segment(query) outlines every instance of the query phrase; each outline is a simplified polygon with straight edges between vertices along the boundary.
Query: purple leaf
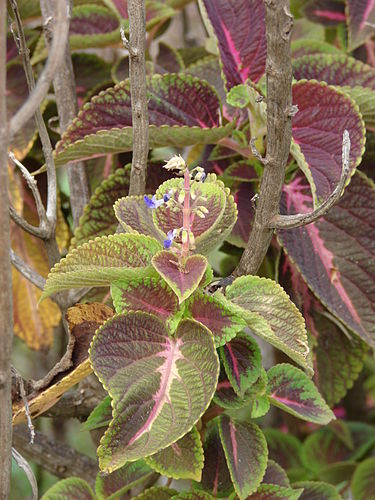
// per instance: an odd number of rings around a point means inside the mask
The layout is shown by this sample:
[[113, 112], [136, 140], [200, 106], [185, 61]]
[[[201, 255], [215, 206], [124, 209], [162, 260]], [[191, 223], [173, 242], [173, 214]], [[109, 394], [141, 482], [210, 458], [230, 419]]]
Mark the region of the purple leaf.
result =
[[258, 345], [254, 339], [245, 333], [239, 333], [235, 338], [225, 345], [221, 347], [219, 353], [227, 375], [232, 386], [235, 391], [240, 397], [244, 397], [246, 390], [254, 384], [261, 375], [261, 354]]
[[292, 134], [295, 142], [300, 148], [304, 156], [313, 180], [313, 191], [318, 199], [326, 199], [335, 188], [340, 178], [342, 170], [342, 137], [345, 129], [349, 131], [352, 146], [350, 153], [351, 166], [352, 172], [359, 163], [364, 149], [365, 139], [365, 133], [363, 121], [356, 105], [348, 96], [322, 82], [302, 81], [293, 85], [293, 104], [298, 106], [298, 112], [293, 118], [292, 124], [293, 128]]
[[285, 487], [290, 487], [290, 482], [288, 477], [285, 471], [279, 464], [274, 461], [269, 459], [267, 463], [267, 468], [264, 476], [262, 480], [262, 484], [268, 484], [279, 485]]
[[268, 453], [266, 440], [262, 432], [257, 425], [249, 422], [239, 422], [229, 418], [228, 416], [221, 416], [219, 420], [219, 429], [221, 441], [223, 446], [230, 474], [236, 491], [240, 498], [244, 499], [256, 490], [260, 484], [267, 466], [267, 457]]
[[216, 346], [218, 347], [223, 345], [227, 342], [235, 337], [237, 333], [245, 328], [246, 324], [239, 314], [231, 309], [229, 303], [220, 300], [218, 296], [211, 296], [201, 292], [197, 292], [191, 297], [187, 303], [187, 311], [192, 318], [206, 326], [212, 333], [214, 337]]
[[214, 402], [219, 406], [226, 409], [237, 409], [242, 408], [249, 405], [252, 398], [251, 394], [247, 395], [247, 394], [243, 397], [238, 396], [234, 390], [231, 383], [228, 379], [222, 366], [221, 367], [220, 372], [219, 379], [214, 397]]
[[85, 5], [81, 6], [78, 6], [73, 9], [69, 30], [70, 36], [75, 35], [81, 36], [88, 35], [101, 35], [115, 31], [119, 29], [119, 23], [118, 19], [111, 11], [104, 7], [95, 5]]
[[249, 237], [255, 212], [254, 206], [251, 201], [251, 200], [255, 194], [254, 183], [244, 182], [240, 184], [238, 189], [234, 194], [234, 199], [237, 205], [238, 211], [238, 215], [236, 223], [229, 238], [228, 239], [230, 243], [241, 248], [245, 248]]
[[361, 45], [374, 34], [375, 25], [375, 2], [372, 0], [347, 0], [349, 39], [349, 50], [351, 51]]
[[264, 73], [266, 57], [265, 12], [263, 0], [202, 0], [218, 41], [220, 56], [226, 81], [227, 91], [238, 84], [245, 83], [248, 79], [257, 82]]
[[310, 0], [304, 8], [304, 12], [308, 19], [312, 21], [320, 23], [324, 25], [330, 26], [334, 26], [341, 22], [345, 22], [346, 18], [345, 13], [345, 3], [341, 0]]
[[169, 336], [162, 322], [153, 315], [139, 312], [131, 312], [125, 315], [118, 315], [103, 325], [96, 333], [91, 345], [90, 358], [94, 371], [102, 382], [112, 399], [113, 413], [114, 418], [101, 442], [98, 452], [101, 470], [112, 472], [128, 461], [133, 461], [152, 454], [171, 445], [188, 432], [207, 409], [216, 388], [219, 366], [218, 360], [212, 336], [206, 328], [191, 320], [182, 320], [173, 338]]
[[179, 263], [179, 259], [176, 255], [169, 251], [164, 250], [155, 255], [152, 260], [152, 264], [161, 277], [165, 280], [177, 296], [180, 304], [187, 299], [196, 289], [204, 275], [208, 263], [206, 258], [201, 255], [195, 255], [187, 257], [183, 265]]
[[149, 479], [153, 475], [153, 471], [142, 459], [135, 462], [129, 462], [121, 468], [110, 474], [102, 475], [98, 474], [95, 486], [95, 490], [99, 500], [115, 500], [120, 498], [133, 487]]
[[268, 391], [270, 402], [284, 410], [299, 418], [322, 425], [325, 425], [335, 418], [332, 412], [326, 404], [313, 383], [304, 372], [293, 366], [288, 364], [278, 364], [273, 367], [267, 372], [268, 376]]
[[233, 485], [227, 465], [223, 448], [221, 442], [218, 429], [216, 422], [215, 421], [207, 431], [203, 447], [204, 451], [204, 469], [203, 467], [201, 482], [195, 486], [201, 488], [216, 497], [227, 497], [233, 490]]
[[[375, 288], [374, 284], [375, 270], [375, 242], [369, 235], [374, 233], [375, 210], [375, 190], [373, 184], [364, 174], [358, 172], [353, 177], [343, 196], [331, 211], [317, 222], [302, 228], [279, 232], [280, 242], [301, 273], [310, 288], [323, 304], [338, 318], [371, 346], [375, 346]], [[299, 176], [293, 182], [284, 188], [283, 211], [288, 213], [305, 212], [310, 211], [313, 206], [309, 188]]]
[[314, 381], [322, 395], [330, 407], [339, 402], [345, 395], [348, 389], [352, 387], [353, 383], [357, 378], [363, 367], [364, 360], [367, 350], [367, 345], [357, 337], [348, 337], [337, 325], [324, 315], [324, 309], [309, 289], [303, 278], [296, 268], [286, 256], [280, 271], [280, 283], [286, 286], [291, 298], [300, 309], [305, 319], [307, 328], [314, 338], [313, 347]]
[[302, 79], [324, 81], [328, 84], [332, 85], [347, 86], [353, 87], [358, 86], [367, 87], [375, 90], [375, 68], [361, 62], [344, 54], [314, 54], [301, 57], [293, 61], [293, 76], [298, 80]]
[[167, 284], [164, 280], [155, 278], [146, 277], [142, 279], [135, 279], [124, 283], [118, 282], [112, 285], [111, 292], [116, 312], [125, 312], [130, 310], [137, 311], [142, 311], [151, 313], [158, 317], [164, 322], [177, 313], [179, 309], [179, 303], [176, 295]]

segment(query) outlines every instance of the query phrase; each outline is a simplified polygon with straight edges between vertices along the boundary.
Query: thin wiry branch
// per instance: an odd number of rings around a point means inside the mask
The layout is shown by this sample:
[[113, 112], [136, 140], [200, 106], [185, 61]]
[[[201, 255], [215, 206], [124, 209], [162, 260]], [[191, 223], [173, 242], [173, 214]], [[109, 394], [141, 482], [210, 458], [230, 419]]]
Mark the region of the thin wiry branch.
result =
[[[34, 235], [44, 240], [48, 257], [49, 263], [51, 267], [60, 260], [60, 255], [55, 235], [57, 215], [57, 190], [56, 171], [53, 156], [53, 150], [46, 126], [39, 105], [35, 109], [35, 119], [39, 133], [47, 168], [47, 207], [42, 217], [39, 214], [40, 222], [40, 227], [36, 229], [25, 221], [12, 209], [10, 213], [13, 220], [25, 230]], [[25, 36], [22, 23], [16, 0], [10, 0], [11, 5], [17, 30], [17, 34], [12, 30], [19, 52], [22, 58], [25, 74], [31, 96], [36, 88], [36, 87]], [[39, 215], [38, 203], [35, 198]], [[33, 190], [34, 198], [37, 196]], [[57, 27], [55, 34], [57, 36]]]
[[[78, 106], [76, 92], [76, 87], [70, 51], [70, 47], [68, 39], [65, 44], [61, 44], [61, 50], [63, 53], [63, 58], [53, 77], [53, 83], [59, 120], [59, 125], [60, 133], [63, 134], [78, 113]], [[74, 226], [77, 227], [85, 206], [89, 202], [90, 196], [89, 184], [87, 174], [86, 167], [83, 162], [67, 163], [67, 172], [70, 194], [70, 203], [72, 211]], [[53, 24], [51, 21], [54, 16], [56, 8], [56, 2], [49, 0], [41, 0], [40, 4], [43, 16], [45, 20], [45, 33], [46, 45], [50, 46], [53, 33]], [[65, 4], [67, 9], [70, 9], [71, 0], [59, 0], [59, 3]]]
[[349, 176], [350, 170], [349, 166], [350, 162], [349, 158], [350, 152], [350, 140], [349, 133], [346, 129], [343, 134], [342, 157], [342, 173], [339, 182], [334, 190], [328, 198], [315, 210], [306, 214], [284, 215], [279, 215], [271, 222], [269, 227], [281, 230], [295, 228], [310, 224], [316, 221], [327, 213], [337, 202], [340, 198]]
[[11, 151], [8, 156], [14, 164], [18, 167], [26, 181], [33, 195], [36, 205], [38, 215], [41, 228], [47, 225], [47, 221], [46, 212], [43, 204], [41, 198], [39, 190], [37, 186], [37, 183], [35, 179], [30, 173], [24, 165], [18, 160], [16, 158]]
[[31, 486], [32, 492], [32, 500], [38, 500], [39, 496], [38, 495], [38, 488], [36, 479], [34, 474], [29, 464], [19, 452], [14, 448], [12, 448], [12, 455], [14, 459], [17, 464], [25, 473]]
[[[61, 63], [63, 52], [60, 47], [66, 42], [68, 36], [69, 26], [68, 12], [64, 3], [59, 1], [57, 4], [57, 16], [53, 40], [46, 64], [39, 78], [36, 86], [26, 101], [10, 121], [9, 128], [9, 134], [12, 138], [26, 123], [34, 114], [41, 104], [47, 93], [56, 70]], [[16, 2], [12, 0], [12, 7]]]
[[19, 226], [27, 232], [33, 236], [43, 239], [47, 236], [47, 232], [45, 228], [37, 227], [29, 223], [21, 216], [17, 212], [13, 206], [9, 203], [9, 214], [12, 220]]
[[12, 265], [28, 280], [38, 288], [43, 291], [45, 283], [46, 280], [41, 276], [33, 269], [20, 257], [11, 249], [10, 252], [10, 256]]

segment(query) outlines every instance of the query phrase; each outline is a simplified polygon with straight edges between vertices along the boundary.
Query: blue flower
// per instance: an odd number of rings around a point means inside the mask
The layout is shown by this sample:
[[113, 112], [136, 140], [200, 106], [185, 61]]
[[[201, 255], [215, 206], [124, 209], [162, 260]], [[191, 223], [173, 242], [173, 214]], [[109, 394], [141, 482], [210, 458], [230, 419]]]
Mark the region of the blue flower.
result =
[[165, 203], [165, 200], [163, 199], [157, 200], [155, 195], [153, 195], [151, 199], [149, 197], [145, 195], [144, 197], [144, 201], [147, 207], [147, 208], [154, 209], [158, 208], [160, 206]]
[[164, 247], [165, 249], [169, 249], [171, 246], [175, 237], [176, 237], [177, 232], [175, 229], [170, 231], [167, 234], [167, 239], [164, 240]]

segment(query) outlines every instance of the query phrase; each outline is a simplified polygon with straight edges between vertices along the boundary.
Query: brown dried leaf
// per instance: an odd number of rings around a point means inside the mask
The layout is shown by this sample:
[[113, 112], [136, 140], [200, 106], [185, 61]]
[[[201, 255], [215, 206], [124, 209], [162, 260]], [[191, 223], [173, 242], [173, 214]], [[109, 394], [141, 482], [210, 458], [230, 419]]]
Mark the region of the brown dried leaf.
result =
[[[90, 374], [92, 370], [88, 356], [88, 349], [93, 336], [98, 327], [102, 324], [114, 314], [113, 310], [104, 304], [96, 303], [90, 304], [78, 304], [69, 309], [66, 316], [70, 330], [71, 336], [65, 355], [55, 367], [40, 381], [33, 386], [38, 388], [38, 390], [29, 395], [28, 399], [31, 418], [35, 418], [43, 413], [53, 406], [65, 392]], [[26, 414], [23, 401], [16, 401], [13, 405], [13, 425], [26, 421]]]

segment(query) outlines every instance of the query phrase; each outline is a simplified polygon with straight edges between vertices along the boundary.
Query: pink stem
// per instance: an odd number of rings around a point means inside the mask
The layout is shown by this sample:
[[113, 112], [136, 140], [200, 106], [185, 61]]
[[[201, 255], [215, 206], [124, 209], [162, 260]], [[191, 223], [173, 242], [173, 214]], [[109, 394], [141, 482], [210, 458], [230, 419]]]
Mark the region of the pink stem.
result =
[[188, 236], [187, 241], [182, 243], [182, 248], [181, 257], [187, 257], [189, 253], [189, 249], [190, 245], [189, 239], [191, 220], [190, 196], [190, 174], [188, 169], [186, 167], [184, 174], [184, 187], [185, 195], [184, 199], [183, 218], [183, 231], [186, 231]]

